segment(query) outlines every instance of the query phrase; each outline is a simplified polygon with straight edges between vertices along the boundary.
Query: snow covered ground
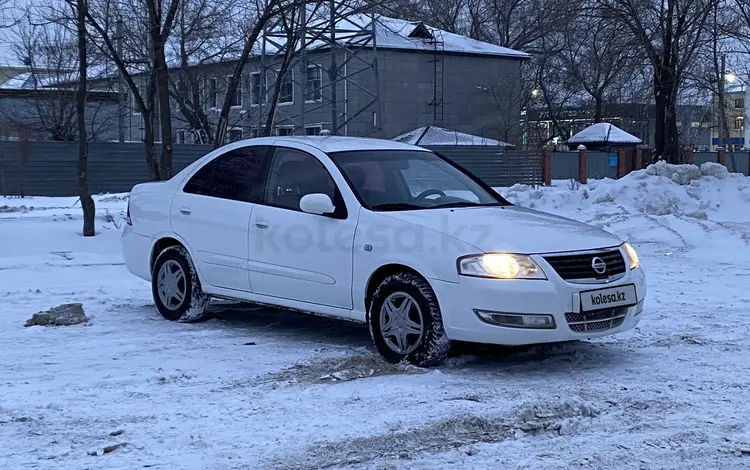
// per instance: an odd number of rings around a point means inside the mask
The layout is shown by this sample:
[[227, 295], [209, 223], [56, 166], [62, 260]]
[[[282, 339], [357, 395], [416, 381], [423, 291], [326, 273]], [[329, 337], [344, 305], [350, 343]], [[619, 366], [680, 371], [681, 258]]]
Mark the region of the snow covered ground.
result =
[[[643, 320], [636, 330], [615, 337], [562, 345], [509, 349], [460, 345], [442, 367], [429, 370], [385, 365], [376, 354], [365, 327], [341, 321], [227, 303], [213, 305], [214, 317], [199, 324], [175, 324], [160, 319], [153, 306], [148, 285], [126, 273], [118, 247], [126, 196], [97, 196], [97, 238], [80, 237], [80, 210], [75, 198], [0, 199], [0, 468], [99, 469], [167, 468], [172, 469], [389, 469], [589, 468], [594, 469], [750, 469], [750, 360], [750, 246], [750, 178], [723, 173], [712, 164], [673, 176], [675, 170], [661, 164], [618, 181], [604, 180], [579, 187], [563, 180], [543, 189], [515, 186], [500, 191], [515, 202], [601, 226], [629, 238], [640, 252], [650, 289]], [[23, 328], [31, 314], [66, 302], [82, 302], [91, 320], [87, 326]]]

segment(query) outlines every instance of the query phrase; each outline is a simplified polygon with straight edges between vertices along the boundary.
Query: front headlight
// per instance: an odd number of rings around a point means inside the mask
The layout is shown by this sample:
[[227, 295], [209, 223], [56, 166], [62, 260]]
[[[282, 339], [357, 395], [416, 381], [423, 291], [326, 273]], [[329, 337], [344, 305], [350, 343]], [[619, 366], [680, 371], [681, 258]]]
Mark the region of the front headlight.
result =
[[547, 279], [541, 268], [527, 255], [523, 255], [500, 253], [494, 253], [492, 254], [474, 255], [461, 258], [458, 261], [458, 266], [459, 274], [469, 276], [503, 279]]
[[630, 244], [626, 242], [621, 245], [622, 250], [625, 254], [626, 260], [631, 270], [638, 268], [640, 265], [639, 259], [636, 251]]

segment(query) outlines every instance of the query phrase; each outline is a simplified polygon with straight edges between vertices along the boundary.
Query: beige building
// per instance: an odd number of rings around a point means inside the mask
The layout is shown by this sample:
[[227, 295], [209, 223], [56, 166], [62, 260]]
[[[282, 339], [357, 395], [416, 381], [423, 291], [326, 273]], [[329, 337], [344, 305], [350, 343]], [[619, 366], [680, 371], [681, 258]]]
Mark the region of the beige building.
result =
[[[745, 104], [746, 89], [745, 85], [728, 85], [725, 92], [724, 103], [727, 123], [729, 130], [729, 135], [724, 135], [720, 130], [720, 106], [717, 95], [714, 94], [712, 102], [713, 115], [712, 122], [712, 127], [711, 150], [715, 150], [720, 145], [732, 145], [736, 150], [745, 147]], [[720, 136], [723, 137], [720, 142]]]

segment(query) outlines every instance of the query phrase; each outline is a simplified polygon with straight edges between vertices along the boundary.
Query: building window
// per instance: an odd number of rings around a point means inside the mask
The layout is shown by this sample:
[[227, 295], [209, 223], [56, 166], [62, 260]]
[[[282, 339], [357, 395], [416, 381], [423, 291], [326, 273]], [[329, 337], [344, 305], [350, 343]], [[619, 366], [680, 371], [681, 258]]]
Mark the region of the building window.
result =
[[316, 65], [312, 65], [307, 67], [307, 74], [305, 86], [305, 97], [306, 101], [312, 101], [314, 102], [322, 100], [322, 67]]
[[[242, 82], [241, 78], [237, 81], [237, 85], [234, 92], [230, 98], [230, 107], [242, 107]], [[233, 77], [229, 76], [226, 77], [227, 85], [227, 90], [228, 92], [229, 83]]]
[[227, 131], [227, 136], [226, 138], [227, 142], [235, 142], [243, 139], [243, 132], [241, 128], [232, 128]]
[[257, 105], [261, 103], [261, 102], [265, 103], [266, 99], [265, 80], [262, 79], [261, 73], [255, 72], [250, 75], [251, 83], [251, 105]]
[[734, 106], [736, 109], [740, 109], [744, 108], [744, 99], [735, 99], [734, 102]]
[[217, 108], [217, 78], [209, 78], [205, 80], [205, 88], [206, 104], [209, 109], [213, 109]]
[[186, 142], [186, 131], [183, 129], [179, 129], [181, 130], [177, 130], [177, 143], [180, 144], [185, 144]]
[[744, 118], [742, 117], [737, 117], [734, 122], [734, 126], [735, 130], [743, 130], [744, 128]]
[[293, 81], [294, 77], [294, 70], [288, 70], [286, 74], [281, 78], [279, 86], [280, 87], [279, 94], [279, 104], [290, 104], [294, 102], [294, 85]]
[[322, 130], [322, 126], [306, 126], [305, 131], [305, 135], [310, 136], [316, 136], [320, 135]]
[[294, 133], [294, 127], [292, 126], [280, 126], [276, 128], [276, 135], [279, 136], [292, 136]]

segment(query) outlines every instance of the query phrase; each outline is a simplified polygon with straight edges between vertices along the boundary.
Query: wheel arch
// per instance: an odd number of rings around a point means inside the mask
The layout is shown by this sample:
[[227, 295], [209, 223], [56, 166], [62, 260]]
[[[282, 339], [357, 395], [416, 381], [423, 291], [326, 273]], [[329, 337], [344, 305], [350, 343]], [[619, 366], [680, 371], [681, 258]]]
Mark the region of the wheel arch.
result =
[[197, 264], [192, 252], [183, 239], [176, 234], [171, 232], [167, 233], [163, 233], [153, 238], [154, 242], [151, 251], [149, 259], [149, 270], [152, 271], [158, 255], [165, 249], [171, 246], [182, 246], [186, 250], [193, 261], [193, 266], [198, 270]]
[[412, 273], [424, 279], [430, 285], [429, 279], [416, 269], [414, 267], [401, 263], [394, 263], [396, 262], [382, 265], [373, 272], [368, 279], [365, 289], [364, 303], [365, 305], [365, 315], [368, 316], [373, 296], [378, 286], [388, 277], [394, 274], [402, 272], [407, 272]]

